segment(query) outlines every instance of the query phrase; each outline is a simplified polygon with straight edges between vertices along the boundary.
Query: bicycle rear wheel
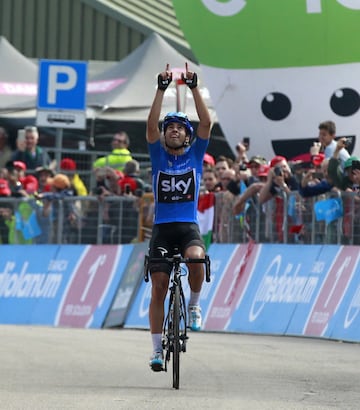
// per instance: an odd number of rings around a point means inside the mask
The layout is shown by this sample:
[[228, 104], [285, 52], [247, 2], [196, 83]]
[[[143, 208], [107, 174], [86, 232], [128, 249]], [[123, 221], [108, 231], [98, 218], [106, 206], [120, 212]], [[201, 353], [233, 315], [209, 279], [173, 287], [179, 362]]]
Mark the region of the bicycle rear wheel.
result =
[[173, 328], [173, 367], [172, 365], [173, 371], [173, 388], [179, 389], [180, 379], [180, 353], [181, 349], [180, 334], [180, 291], [178, 286], [175, 287], [173, 306], [173, 316], [172, 320]]

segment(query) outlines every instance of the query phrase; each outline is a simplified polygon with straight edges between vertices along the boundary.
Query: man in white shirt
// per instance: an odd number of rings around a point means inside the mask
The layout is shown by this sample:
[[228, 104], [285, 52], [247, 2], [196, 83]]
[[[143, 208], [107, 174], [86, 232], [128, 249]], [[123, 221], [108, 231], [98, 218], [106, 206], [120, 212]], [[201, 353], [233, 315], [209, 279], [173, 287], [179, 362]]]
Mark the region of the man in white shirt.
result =
[[[335, 141], [336, 131], [336, 124], [332, 121], [325, 121], [319, 124], [319, 130], [319, 137], [318, 137], [324, 151], [325, 159], [328, 159], [332, 157], [337, 146], [337, 142]], [[344, 167], [344, 163], [350, 156], [350, 155], [346, 148], [347, 144], [346, 138], [342, 138], [343, 147], [340, 151], [338, 157], [340, 160], [342, 168]]]

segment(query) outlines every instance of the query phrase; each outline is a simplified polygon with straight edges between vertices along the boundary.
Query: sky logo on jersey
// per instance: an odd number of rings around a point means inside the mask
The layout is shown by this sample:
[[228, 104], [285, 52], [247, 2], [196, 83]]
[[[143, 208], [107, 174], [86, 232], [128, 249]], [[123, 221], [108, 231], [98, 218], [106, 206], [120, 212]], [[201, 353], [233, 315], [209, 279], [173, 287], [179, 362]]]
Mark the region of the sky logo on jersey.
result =
[[214, 108], [225, 136], [232, 148], [245, 137], [250, 138], [250, 156], [260, 154], [269, 159], [276, 154], [290, 159], [300, 154], [307, 153], [318, 136], [319, 122], [331, 119], [337, 123], [337, 136], [351, 137], [350, 153], [360, 156], [360, 146], [357, 141], [360, 118], [360, 48], [356, 39], [360, 36], [360, 0], [173, 0], [174, 7], [183, 32], [200, 64], [204, 81], [209, 89]]
[[195, 192], [195, 182], [194, 173], [195, 172], [191, 171], [184, 174], [173, 175], [159, 172], [158, 183], [158, 201], [164, 203], [170, 203], [174, 201], [179, 202], [186, 202], [194, 200]]

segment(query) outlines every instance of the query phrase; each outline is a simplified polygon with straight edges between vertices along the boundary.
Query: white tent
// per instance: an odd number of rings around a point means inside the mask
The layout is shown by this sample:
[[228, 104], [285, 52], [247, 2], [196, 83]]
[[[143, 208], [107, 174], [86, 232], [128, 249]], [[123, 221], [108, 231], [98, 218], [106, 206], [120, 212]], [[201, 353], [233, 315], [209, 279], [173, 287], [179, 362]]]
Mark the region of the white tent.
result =
[[[185, 63], [187, 59], [173, 48], [158, 34], [154, 33], [141, 45], [123, 60], [101, 73], [89, 79], [87, 105], [97, 110], [97, 118], [113, 120], [111, 119], [130, 121], [146, 121], [147, 116], [154, 97], [157, 81], [157, 74], [165, 69], [166, 64], [169, 64], [174, 76], [174, 80], [165, 93], [162, 116], [171, 111], [181, 110], [186, 112], [191, 120], [197, 120], [197, 115], [191, 93], [185, 85], [178, 85], [176, 79], [180, 77], [180, 73], [185, 71]], [[200, 80], [199, 87], [205, 101], [211, 112], [213, 120], [216, 121], [216, 115], [213, 109], [208, 90], [202, 81], [201, 68], [194, 63], [188, 62], [190, 70], [197, 72]], [[105, 88], [104, 92], [99, 91]]]

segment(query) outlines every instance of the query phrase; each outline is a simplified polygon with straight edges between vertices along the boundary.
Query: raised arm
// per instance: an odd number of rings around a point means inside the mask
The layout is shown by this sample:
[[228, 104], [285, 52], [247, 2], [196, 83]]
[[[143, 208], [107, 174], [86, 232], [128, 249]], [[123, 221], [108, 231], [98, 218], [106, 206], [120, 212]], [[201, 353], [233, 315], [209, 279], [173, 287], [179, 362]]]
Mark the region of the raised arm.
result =
[[197, 74], [193, 72], [189, 71], [187, 62], [185, 64], [185, 68], [186, 72], [184, 76], [182, 73], [182, 79], [188, 86], [192, 92], [195, 105], [196, 109], [199, 119], [199, 124], [197, 130], [197, 134], [200, 138], [205, 139], [209, 139], [212, 125], [211, 118], [207, 107], [200, 93], [199, 89], [197, 85]]
[[161, 133], [159, 127], [159, 122], [161, 111], [164, 94], [166, 89], [172, 80], [172, 74], [169, 70], [169, 64], [167, 64], [165, 71], [158, 75], [158, 85], [154, 99], [148, 116], [147, 123], [146, 138], [149, 143], [153, 143], [157, 141], [160, 137]]

